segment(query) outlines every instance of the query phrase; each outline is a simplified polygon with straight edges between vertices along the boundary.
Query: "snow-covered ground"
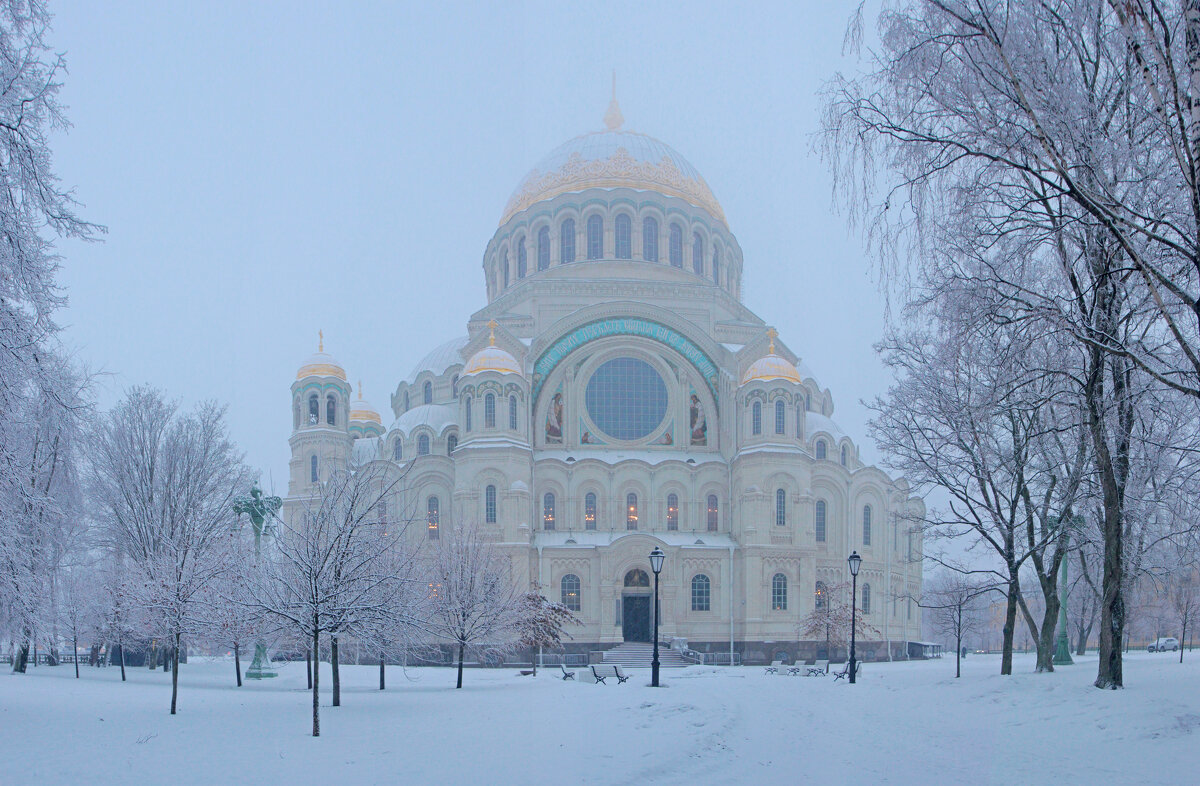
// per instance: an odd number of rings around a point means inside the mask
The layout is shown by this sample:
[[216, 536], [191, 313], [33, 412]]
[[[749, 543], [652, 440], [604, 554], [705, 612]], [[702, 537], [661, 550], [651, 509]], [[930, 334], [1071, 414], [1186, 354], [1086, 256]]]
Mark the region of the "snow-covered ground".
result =
[[[235, 688], [231, 662], [195, 660], [181, 671], [179, 715], [169, 716], [169, 677], [131, 668], [129, 683], [121, 684], [118, 669], [85, 669], [77, 682], [70, 666], [31, 668], [27, 676], [0, 674], [0, 783], [407, 783], [759, 783], [778, 776], [801, 782], [973, 783], [1194, 782], [1200, 760], [1200, 658], [1135, 653], [1126, 660], [1126, 690], [1106, 693], [1089, 687], [1096, 671], [1094, 655], [1048, 676], [1032, 674], [1033, 656], [1017, 656], [1015, 677], [999, 677], [997, 656], [970, 656], [961, 680], [953, 679], [953, 660], [866, 665], [859, 685], [814, 678], [763, 675], [763, 668], [694, 668], [664, 671], [667, 688], [651, 689], [648, 672], [640, 670], [624, 686], [563, 682], [548, 669], [535, 679], [507, 670], [469, 670], [462, 691], [454, 691], [452, 669], [389, 669], [387, 692], [378, 692], [375, 667], [343, 667], [343, 706], [334, 709], [323, 691], [322, 737], [309, 737], [311, 699], [304, 687], [304, 664], [282, 664], [280, 678]], [[323, 688], [330, 684], [327, 664], [320, 679]]]

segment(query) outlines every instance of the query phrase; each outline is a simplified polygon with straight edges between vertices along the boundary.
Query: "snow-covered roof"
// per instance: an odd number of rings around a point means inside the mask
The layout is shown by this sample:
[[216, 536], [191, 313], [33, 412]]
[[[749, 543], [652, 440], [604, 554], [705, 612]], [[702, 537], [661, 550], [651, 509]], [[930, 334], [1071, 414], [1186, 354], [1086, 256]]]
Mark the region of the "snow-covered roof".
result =
[[696, 464], [713, 463], [724, 463], [723, 458], [718, 454], [706, 452], [686, 452], [670, 450], [625, 450], [619, 449], [557, 450], [540, 450], [535, 454], [537, 459], [556, 459], [565, 462], [567, 458], [572, 457], [577, 461], [595, 460], [609, 464], [614, 464], [624, 461], [637, 460], [653, 465], [669, 461], [684, 461], [693, 460]]
[[736, 455], [741, 456], [757, 453], [794, 453], [801, 454], [806, 452], [797, 446], [780, 443], [766, 443], [744, 448], [738, 451]]
[[352, 451], [353, 451], [352, 461], [354, 465], [360, 466], [380, 458], [381, 454], [381, 439], [378, 437], [361, 437], [354, 440]]
[[806, 420], [807, 432], [810, 436], [818, 431], [822, 431], [828, 433], [838, 439], [848, 436], [837, 423], [828, 417], [816, 412], [810, 411], [806, 413]]
[[437, 347], [425, 356], [414, 368], [407, 378], [407, 382], [411, 383], [415, 382], [418, 376], [427, 371], [439, 376], [453, 365], [462, 363], [461, 351], [469, 341], [469, 336], [462, 336], [446, 342]]
[[533, 533], [533, 545], [546, 547], [582, 545], [587, 547], [610, 546], [623, 537], [647, 535], [673, 547], [720, 549], [726, 550], [735, 545], [734, 541], [726, 534], [707, 532], [669, 531], [665, 532], [623, 531], [539, 531]]
[[398, 430], [407, 435], [418, 426], [428, 426], [437, 434], [441, 433], [446, 427], [457, 423], [458, 408], [456, 404], [424, 404], [413, 407], [396, 419], [390, 430]]

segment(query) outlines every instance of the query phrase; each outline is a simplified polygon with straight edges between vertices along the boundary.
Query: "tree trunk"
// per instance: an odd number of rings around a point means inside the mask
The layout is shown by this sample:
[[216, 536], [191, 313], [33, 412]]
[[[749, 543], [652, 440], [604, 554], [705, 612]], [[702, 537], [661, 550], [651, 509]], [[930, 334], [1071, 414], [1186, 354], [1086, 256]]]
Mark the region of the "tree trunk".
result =
[[459, 647], [458, 659], [457, 682], [456, 689], [460, 689], [462, 685], [464, 651], [464, 644], [460, 642]]
[[[1053, 662], [1056, 646], [1055, 638], [1057, 633], [1056, 628], [1059, 614], [1060, 604], [1056, 591], [1047, 592], [1043, 583], [1043, 592], [1045, 607], [1037, 644], [1037, 672], [1054, 672]], [[1052, 579], [1047, 579], [1051, 586], [1055, 586], [1057, 582]]]
[[234, 645], [236, 683], [238, 687], [242, 687], [242, 677], [240, 667], [240, 649], [239, 645], [236, 641]]
[[118, 646], [120, 651], [120, 655], [121, 677], [122, 681], [126, 681], [126, 666], [124, 646], [123, 647], [122, 639], [118, 638]]
[[309, 690], [313, 690], [312, 650], [306, 648], [306, 663], [307, 685]]
[[80, 678], [78, 659], [78, 649], [77, 634], [73, 634], [74, 663], [76, 680]]
[[381, 654], [379, 661], [379, 690], [385, 690], [385, 657]]
[[538, 647], [531, 647], [531, 657], [533, 676], [537, 677], [536, 676], [537, 672], [537, 655]]
[[1007, 594], [1006, 614], [1003, 629], [1001, 675], [1011, 675], [1017, 604], [1017, 594], [1018, 590], [1017, 579], [1010, 578]]
[[27, 641], [19, 647], [13, 661], [13, 673], [27, 673], [27, 666], [30, 650]]
[[320, 735], [319, 712], [319, 630], [317, 626], [319, 618], [314, 614], [314, 627], [312, 652], [318, 659], [311, 672], [312, 705], [313, 713], [313, 727], [312, 734], [315, 738]]
[[340, 706], [340, 683], [339, 660], [338, 637], [335, 635], [331, 637], [331, 661], [332, 675], [333, 697], [332, 705], [336, 707]]
[[1187, 640], [1187, 623], [1185, 618], [1182, 628], [1179, 649], [1179, 661], [1181, 665], [1183, 662], [1183, 656], [1185, 648], [1185, 643]]
[[181, 634], [175, 633], [175, 641], [174, 652], [171, 658], [172, 664], [172, 694], [170, 715], [176, 714], [179, 668], [179, 659], [178, 655], [180, 646]]

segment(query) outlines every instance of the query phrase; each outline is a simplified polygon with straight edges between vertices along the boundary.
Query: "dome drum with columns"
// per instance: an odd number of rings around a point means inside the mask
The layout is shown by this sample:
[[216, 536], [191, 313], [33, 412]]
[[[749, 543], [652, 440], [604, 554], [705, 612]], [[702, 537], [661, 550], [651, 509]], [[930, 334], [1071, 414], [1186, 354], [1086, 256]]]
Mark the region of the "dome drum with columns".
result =
[[791, 660], [826, 656], [823, 642], [797, 639], [800, 621], [820, 603], [820, 592], [849, 580], [846, 558], [853, 549], [861, 553], [860, 610], [875, 633], [859, 645], [860, 658], [906, 657], [908, 641], [920, 639], [921, 537], [908, 523], [924, 510], [905, 483], [861, 462], [857, 444], [834, 423], [832, 396], [768, 325], [741, 303], [742, 252], [710, 187], [688, 161], [657, 139], [623, 130], [615, 97], [606, 116], [607, 130], [573, 139], [548, 155], [517, 187], [482, 258], [488, 302], [467, 323], [467, 335], [436, 347], [390, 394], [391, 425], [361, 397], [353, 401], [345, 370], [320, 347], [293, 382], [294, 421], [289, 495], [283, 513], [292, 516], [330, 469], [378, 461], [406, 476], [404, 492], [387, 504], [397, 520], [416, 510], [415, 536], [432, 543], [463, 522], [477, 524], [509, 553], [521, 577], [576, 610], [582, 621], [567, 650], [582, 653], [648, 639], [652, 620], [641, 573], [650, 571], [646, 555], [657, 545], [669, 555], [662, 575], [661, 634], [713, 662]]

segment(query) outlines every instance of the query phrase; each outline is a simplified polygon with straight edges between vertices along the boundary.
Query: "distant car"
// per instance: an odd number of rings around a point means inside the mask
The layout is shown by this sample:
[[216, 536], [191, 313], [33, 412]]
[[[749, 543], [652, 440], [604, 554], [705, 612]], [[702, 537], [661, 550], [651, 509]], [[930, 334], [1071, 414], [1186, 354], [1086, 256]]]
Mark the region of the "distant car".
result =
[[1179, 643], [1178, 638], [1170, 637], [1159, 638], [1147, 647], [1148, 652], [1155, 652], [1178, 651], [1179, 647]]

